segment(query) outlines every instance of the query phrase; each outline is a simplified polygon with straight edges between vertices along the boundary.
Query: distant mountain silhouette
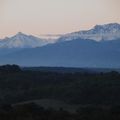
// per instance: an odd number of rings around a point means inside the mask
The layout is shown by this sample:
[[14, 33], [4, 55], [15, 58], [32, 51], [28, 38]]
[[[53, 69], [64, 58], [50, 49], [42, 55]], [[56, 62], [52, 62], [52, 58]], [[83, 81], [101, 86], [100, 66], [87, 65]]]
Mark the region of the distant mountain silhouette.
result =
[[120, 67], [120, 39], [109, 41], [102, 41], [98, 42], [93, 40], [85, 39], [87, 40], [81, 39], [76, 39], [76, 40], [61, 42], [56, 43], [54, 44], [50, 44], [42, 47], [26, 49], [23, 49], [9, 53], [5, 55], [1, 55], [0, 65], [1, 64], [7, 64], [5, 63], [14, 64], [12, 63], [24, 66], [55, 66], [74, 67], [109, 67], [107, 68], [114, 67]]

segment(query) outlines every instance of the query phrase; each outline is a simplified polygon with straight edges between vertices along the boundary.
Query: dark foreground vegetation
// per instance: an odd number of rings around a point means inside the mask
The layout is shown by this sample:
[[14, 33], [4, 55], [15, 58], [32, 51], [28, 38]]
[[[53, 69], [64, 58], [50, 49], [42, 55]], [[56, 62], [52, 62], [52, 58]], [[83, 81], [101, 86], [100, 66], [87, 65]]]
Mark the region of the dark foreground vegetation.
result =
[[73, 113], [67, 111], [62, 108], [58, 109], [60, 110], [55, 110], [51, 108], [45, 109], [44, 108], [37, 105], [33, 103], [28, 103], [30, 104], [25, 104], [12, 107], [13, 106], [7, 105], [1, 106], [0, 111], [0, 120], [120, 120], [120, 106], [116, 106], [108, 108], [96, 107], [98, 106], [81, 107]]
[[[10, 65], [0, 66], [0, 120], [120, 120], [120, 73], [113, 71], [106, 73], [96, 73], [80, 72], [66, 73], [41, 71], [23, 70], [18, 66], [14, 65], [10, 66]], [[70, 107], [67, 111], [65, 107], [59, 107], [58, 109], [54, 108], [47, 107], [41, 106], [44, 105], [37, 102], [40, 100], [43, 100], [48, 98], [48, 102], [51, 98], [56, 101], [61, 101], [68, 105], [74, 107]], [[34, 100], [38, 100], [36, 103]]]

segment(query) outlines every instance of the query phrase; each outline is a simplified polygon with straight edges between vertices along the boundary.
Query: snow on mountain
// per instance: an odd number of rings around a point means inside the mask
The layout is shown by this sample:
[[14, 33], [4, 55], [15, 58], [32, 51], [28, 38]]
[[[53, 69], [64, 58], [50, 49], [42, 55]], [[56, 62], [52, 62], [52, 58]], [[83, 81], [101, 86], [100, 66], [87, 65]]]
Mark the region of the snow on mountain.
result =
[[0, 48], [32, 48], [39, 47], [45, 45], [49, 43], [49, 41], [42, 39], [41, 39], [37, 37], [35, 37], [31, 35], [27, 35], [20, 32], [18, 33], [14, 36], [9, 38], [8, 37], [0, 41]]
[[91, 29], [89, 30], [81, 31], [67, 34], [62, 36], [59, 40], [60, 41], [68, 41], [80, 38], [85, 39], [90, 39], [98, 41], [105, 40], [110, 40], [119, 39], [120, 37], [120, 24], [116, 23], [109, 23], [111, 24], [97, 25]]
[[120, 24], [116, 23], [109, 23], [111, 24], [97, 25], [91, 29], [90, 30], [82, 31], [81, 31], [70, 33], [63, 35], [48, 35], [50, 34], [46, 35], [45, 35], [41, 37], [40, 35], [40, 38], [32, 36], [33, 35], [27, 35], [20, 32], [18, 33], [14, 36], [9, 38], [7, 36], [6, 38], [1, 40], [0, 38], [0, 48], [31, 48], [40, 47], [45, 45], [49, 43], [54, 43], [61, 41], [68, 41], [78, 39], [90, 39], [98, 41], [105, 40], [105, 41], [107, 40], [111, 40], [120, 39]]

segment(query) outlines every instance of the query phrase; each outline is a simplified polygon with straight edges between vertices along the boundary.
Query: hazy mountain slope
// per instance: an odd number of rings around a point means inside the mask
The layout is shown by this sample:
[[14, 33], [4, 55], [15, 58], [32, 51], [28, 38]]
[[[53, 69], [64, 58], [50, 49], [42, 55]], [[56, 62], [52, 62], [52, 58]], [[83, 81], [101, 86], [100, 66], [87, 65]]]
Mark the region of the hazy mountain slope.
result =
[[12, 63], [21, 65], [26, 66], [60, 66], [79, 67], [120, 67], [120, 47], [119, 49], [120, 44], [120, 40], [106, 41], [97, 42], [93, 40], [87, 40], [77, 39], [72, 41], [62, 42], [58, 43], [49, 45], [43, 47], [30, 49], [23, 50], [6, 55], [2, 56], [1, 58], [0, 64]]

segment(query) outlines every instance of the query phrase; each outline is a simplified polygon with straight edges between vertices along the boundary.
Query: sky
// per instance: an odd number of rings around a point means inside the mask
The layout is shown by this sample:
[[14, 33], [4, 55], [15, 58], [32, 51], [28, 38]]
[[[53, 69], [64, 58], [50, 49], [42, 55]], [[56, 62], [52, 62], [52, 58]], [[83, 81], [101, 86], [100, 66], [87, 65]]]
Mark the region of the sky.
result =
[[97, 24], [118, 23], [120, 23], [120, 0], [0, 0], [0, 38], [4, 38], [6, 36], [10, 36], [15, 34], [18, 32], [23, 32], [29, 34], [37, 35], [44, 34], [60, 34], [69, 33], [75, 31], [90, 29], [91, 28]]

